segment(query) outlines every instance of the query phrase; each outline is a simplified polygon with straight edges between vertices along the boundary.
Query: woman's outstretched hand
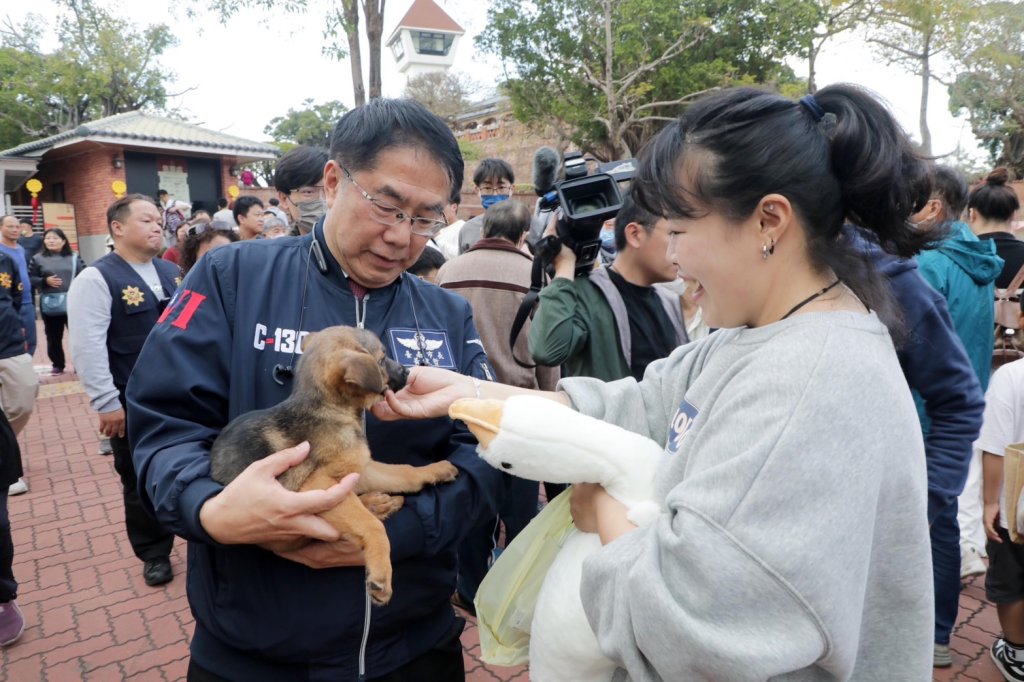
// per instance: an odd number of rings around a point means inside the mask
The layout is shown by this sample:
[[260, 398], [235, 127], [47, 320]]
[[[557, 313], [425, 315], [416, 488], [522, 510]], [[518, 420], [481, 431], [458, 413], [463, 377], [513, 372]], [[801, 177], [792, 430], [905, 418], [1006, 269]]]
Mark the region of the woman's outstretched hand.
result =
[[384, 400], [373, 406], [371, 411], [377, 418], [387, 421], [403, 419], [418, 419], [447, 416], [450, 404], [460, 398], [473, 397], [477, 394], [472, 377], [446, 370], [430, 367], [414, 367], [410, 371], [405, 387], [396, 393], [387, 390]]

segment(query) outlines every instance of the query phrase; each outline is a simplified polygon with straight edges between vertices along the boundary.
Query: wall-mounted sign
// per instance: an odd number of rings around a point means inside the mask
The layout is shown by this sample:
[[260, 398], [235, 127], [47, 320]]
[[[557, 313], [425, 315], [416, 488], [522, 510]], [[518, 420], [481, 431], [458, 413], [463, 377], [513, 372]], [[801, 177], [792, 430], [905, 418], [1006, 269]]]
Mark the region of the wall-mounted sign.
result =
[[187, 203], [191, 203], [190, 193], [188, 185], [188, 174], [182, 166], [165, 165], [162, 169], [158, 170], [158, 179], [159, 189], [165, 190], [177, 200]]
[[64, 232], [72, 248], [77, 250], [77, 227], [75, 215], [75, 209], [73, 204], [44, 202], [42, 206], [44, 229], [59, 228]]

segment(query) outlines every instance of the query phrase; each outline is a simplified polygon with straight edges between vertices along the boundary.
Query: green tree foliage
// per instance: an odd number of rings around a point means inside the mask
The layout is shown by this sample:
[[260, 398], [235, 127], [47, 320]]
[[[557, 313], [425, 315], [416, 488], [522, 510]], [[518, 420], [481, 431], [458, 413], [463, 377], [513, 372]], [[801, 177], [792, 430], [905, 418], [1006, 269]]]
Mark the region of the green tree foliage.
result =
[[313, 99], [305, 99], [303, 109], [289, 109], [286, 115], [272, 119], [263, 132], [270, 135], [276, 143], [290, 143], [294, 145], [309, 145], [330, 148], [330, 136], [336, 124], [347, 109], [340, 101], [329, 101], [322, 104], [314, 104]]
[[897, 63], [921, 79], [921, 95], [919, 109], [919, 121], [922, 153], [932, 154], [931, 134], [928, 124], [928, 99], [931, 80], [948, 85], [947, 76], [936, 71], [936, 59], [950, 54], [950, 49], [960, 41], [976, 10], [977, 0], [880, 0], [873, 16], [868, 39], [877, 46], [879, 52], [890, 64]]
[[33, 16], [19, 26], [7, 21], [0, 27], [0, 150], [36, 138], [72, 129], [87, 121], [147, 107], [159, 109], [165, 105], [168, 95], [164, 84], [171, 76], [157, 64], [157, 58], [177, 41], [165, 24], [156, 24], [141, 29], [86, 0], [55, 0], [60, 10], [55, 25], [60, 48], [52, 53], [43, 53], [38, 44], [46, 27], [41, 17]]
[[435, 114], [448, 122], [452, 122], [458, 114], [465, 110], [470, 97], [476, 90], [475, 86], [465, 77], [457, 73], [447, 72], [443, 73], [433, 72], [420, 74], [409, 79], [403, 92], [404, 97], [418, 101]]
[[993, 164], [1010, 167], [1018, 178], [1024, 178], [1024, 2], [992, 2], [982, 6], [958, 48], [962, 69], [950, 87], [950, 110], [955, 115], [967, 113], [973, 133], [988, 150]]
[[666, 0], [550, 0], [529, 4], [514, 0], [493, 0], [486, 29], [477, 39], [478, 48], [501, 57], [509, 77], [505, 86], [518, 119], [531, 124], [549, 125], [584, 150], [604, 159], [632, 156], [652, 134], [696, 95], [720, 86], [742, 83], [777, 83], [796, 80], [782, 60], [804, 50], [818, 17], [813, 0], [699, 0], [683, 3]]

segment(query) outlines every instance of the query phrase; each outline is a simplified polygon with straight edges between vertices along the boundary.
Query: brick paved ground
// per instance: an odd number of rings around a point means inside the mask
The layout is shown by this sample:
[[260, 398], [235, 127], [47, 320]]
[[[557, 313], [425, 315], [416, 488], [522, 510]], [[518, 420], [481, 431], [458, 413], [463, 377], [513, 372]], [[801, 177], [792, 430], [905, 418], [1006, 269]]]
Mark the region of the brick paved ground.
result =
[[[100, 682], [126, 680], [169, 682], [184, 679], [192, 621], [184, 595], [184, 543], [177, 541], [172, 557], [176, 580], [161, 588], [148, 588], [141, 579], [141, 564], [132, 555], [124, 533], [119, 485], [110, 458], [97, 455], [96, 421], [73, 373], [54, 378], [44, 377], [35, 413], [21, 439], [29, 493], [8, 500], [16, 554], [14, 572], [20, 582], [19, 601], [28, 622], [23, 638], [15, 645], [0, 651], [0, 682]], [[988, 657], [988, 648], [999, 630], [994, 609], [985, 603], [981, 578], [970, 581], [962, 594], [960, 616], [952, 645], [954, 666], [935, 675], [935, 680], [993, 682], [1002, 679]], [[471, 619], [463, 638], [469, 682], [498, 681], [527, 682], [525, 670], [490, 667], [480, 662], [477, 630]], [[49, 369], [42, 346], [34, 359], [44, 375]]]

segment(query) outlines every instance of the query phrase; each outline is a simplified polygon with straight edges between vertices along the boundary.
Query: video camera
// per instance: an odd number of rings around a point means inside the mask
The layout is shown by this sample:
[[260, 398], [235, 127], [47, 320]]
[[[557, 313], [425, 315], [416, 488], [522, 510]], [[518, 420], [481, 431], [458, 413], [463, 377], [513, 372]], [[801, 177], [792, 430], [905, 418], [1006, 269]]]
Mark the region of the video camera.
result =
[[[533, 310], [541, 290], [551, 275], [550, 269], [563, 244], [570, 248], [576, 256], [575, 277], [587, 277], [592, 270], [601, 250], [600, 233], [604, 222], [616, 216], [623, 203], [618, 183], [632, 179], [635, 173], [633, 159], [597, 165], [599, 173], [589, 174], [588, 160], [579, 152], [567, 152], [563, 160], [558, 151], [543, 146], [534, 155], [533, 182], [538, 201], [528, 240], [535, 256], [531, 274], [531, 285], [518, 310], [510, 331], [509, 345], [515, 363], [527, 369], [536, 365], [523, 362], [515, 354], [516, 340]], [[554, 236], [541, 237], [551, 215], [557, 208], [561, 211]], [[559, 174], [564, 174], [564, 179], [558, 180]]]
[[[545, 223], [550, 213], [557, 208], [562, 210], [556, 226], [557, 240], [542, 240], [537, 243], [538, 255], [544, 260], [552, 261], [563, 243], [576, 254], [575, 277], [589, 276], [600, 253], [601, 243], [600, 234], [603, 223], [616, 216], [622, 205], [622, 196], [617, 182], [632, 179], [633, 167], [631, 160], [600, 165], [598, 173], [590, 174], [586, 159], [579, 151], [566, 153], [561, 165], [564, 171], [564, 180], [554, 181], [557, 174], [557, 152], [549, 148], [541, 148], [535, 156], [534, 184], [539, 197], [537, 214]], [[553, 166], [556, 173], [549, 173]]]

